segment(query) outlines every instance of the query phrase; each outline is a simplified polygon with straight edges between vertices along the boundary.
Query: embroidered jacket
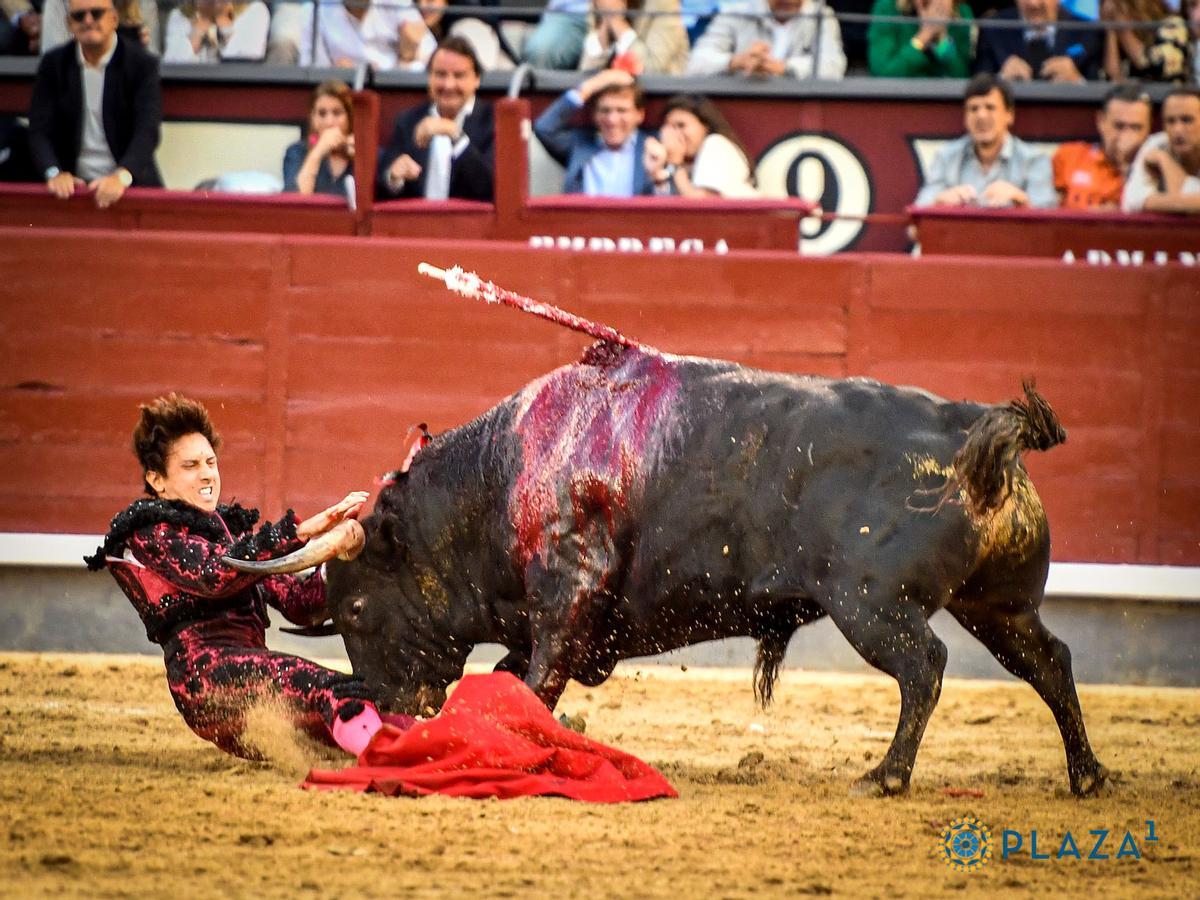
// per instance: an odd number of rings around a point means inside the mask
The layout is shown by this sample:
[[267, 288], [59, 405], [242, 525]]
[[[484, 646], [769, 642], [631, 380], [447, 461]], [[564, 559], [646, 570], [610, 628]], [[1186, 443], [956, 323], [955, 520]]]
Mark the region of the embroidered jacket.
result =
[[103, 544], [94, 555], [85, 559], [90, 570], [107, 567], [139, 614], [150, 640], [161, 645], [193, 625], [198, 637], [264, 646], [268, 603], [297, 625], [316, 625], [325, 619], [325, 586], [319, 574], [303, 579], [285, 575], [263, 577], [236, 571], [220, 561], [223, 555], [252, 560], [275, 558], [298, 548], [304, 543], [296, 535], [297, 518], [291, 510], [276, 524], [267, 521], [256, 531], [252, 530], [260, 513], [235, 504], [207, 513], [183, 502], [141, 498], [114, 517]]

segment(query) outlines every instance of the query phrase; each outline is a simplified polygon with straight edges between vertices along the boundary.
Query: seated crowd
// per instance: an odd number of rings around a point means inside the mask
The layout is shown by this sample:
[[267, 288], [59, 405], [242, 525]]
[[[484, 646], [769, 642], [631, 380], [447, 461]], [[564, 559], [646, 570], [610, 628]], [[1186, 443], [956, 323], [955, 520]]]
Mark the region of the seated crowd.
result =
[[[1015, 114], [1012, 88], [1002, 76], [984, 72], [970, 80], [964, 98], [965, 135], [938, 150], [916, 205], [1095, 208], [1200, 213], [1200, 90], [1176, 86], [1162, 103], [1163, 132], [1151, 136], [1152, 102], [1135, 83], [1119, 83], [1109, 90], [1097, 115], [1098, 143], [1061, 145], [1052, 158], [1012, 134]], [[47, 52], [39, 65], [30, 107], [29, 144], [32, 166], [54, 196], [68, 198], [83, 183], [100, 207], [116, 203], [130, 185], [161, 185], [154, 157], [162, 116], [157, 62], [138, 38], [118, 39], [119, 14], [112, 0], [66, 0], [72, 41]], [[646, 104], [639, 80], [626, 67], [615, 65], [592, 74], [549, 106], [534, 123], [533, 130], [550, 155], [565, 167], [564, 192], [623, 198], [641, 195], [739, 198], [756, 197], [752, 162], [732, 128], [714, 104], [701, 96], [682, 94], [667, 100], [658, 132], [645, 130]], [[477, 96], [483, 67], [471, 41], [450, 33], [426, 54], [428, 100], [400, 114], [379, 156], [377, 197], [492, 200], [495, 168], [494, 123], [490, 104]], [[346, 195], [355, 157], [353, 106], [349, 89], [339, 81], [318, 86], [310, 104], [306, 137], [287, 148], [282, 165], [285, 191]], [[210, 31], [181, 27], [177, 40], [195, 54], [206, 48]], [[197, 2], [190, 15], [223, 15], [218, 8]], [[932, 46], [954, 42], [949, 33], [928, 36]], [[233, 22], [254, 14], [252, 2], [234, 15]], [[753, 53], [735, 42], [735, 56]], [[574, 125], [582, 109], [588, 125]]]
[[[321, 0], [164, 0], [160, 10], [159, 0], [114, 0], [120, 32], [169, 64], [212, 64], [229, 61], [423, 71], [440, 39], [453, 33], [470, 39], [486, 68], [510, 68], [522, 61], [538, 68], [591, 71], [613, 66], [637, 75], [729, 76], [752, 79], [791, 78], [838, 79], [860, 67], [857, 47], [849, 60], [836, 10], [860, 12], [855, 0], [551, 0], [536, 23], [505, 20], [491, 0]], [[1105, 78], [1183, 83], [1195, 80], [1200, 63], [1200, 0], [1099, 0], [1100, 28], [1065, 8], [1072, 0], [1015, 0], [1015, 6], [999, 9], [986, 0], [874, 0], [860, 63], [872, 75], [887, 77], [965, 77], [974, 73], [997, 73], [1006, 79], [1075, 82]], [[0, 54], [41, 55], [69, 40], [67, 0], [0, 0]]]

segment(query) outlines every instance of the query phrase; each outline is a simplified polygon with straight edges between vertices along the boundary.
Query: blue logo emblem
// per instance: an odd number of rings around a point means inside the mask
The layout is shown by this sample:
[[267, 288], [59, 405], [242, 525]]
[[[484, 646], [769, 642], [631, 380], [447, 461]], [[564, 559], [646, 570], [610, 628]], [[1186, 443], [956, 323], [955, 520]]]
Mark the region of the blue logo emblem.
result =
[[934, 855], [942, 859], [950, 869], [960, 872], [977, 872], [984, 868], [992, 857], [992, 841], [990, 829], [983, 822], [970, 816], [952, 820], [942, 831], [934, 847]]

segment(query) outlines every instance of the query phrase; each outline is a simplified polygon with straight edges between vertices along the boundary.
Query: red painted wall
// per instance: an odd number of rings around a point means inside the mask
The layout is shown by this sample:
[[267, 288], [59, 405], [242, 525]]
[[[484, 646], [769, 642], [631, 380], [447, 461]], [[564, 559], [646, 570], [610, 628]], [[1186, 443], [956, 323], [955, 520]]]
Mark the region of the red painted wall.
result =
[[0, 531], [98, 531], [141, 487], [128, 442], [138, 402], [173, 388], [207, 401], [225, 435], [224, 492], [276, 516], [288, 501], [306, 514], [397, 464], [406, 428], [422, 420], [438, 431], [464, 422], [538, 374], [573, 359], [588, 340], [518, 313], [458, 299], [414, 273], [418, 261], [462, 265], [505, 286], [605, 322], [667, 351], [725, 357], [767, 368], [839, 376], [851, 374], [922, 386], [948, 396], [1001, 402], [1017, 395], [1020, 378], [1034, 374], [1071, 433], [1067, 445], [1029, 461], [1052, 522], [1056, 560], [1200, 564], [1200, 280], [1185, 266], [1103, 269], [1046, 261], [951, 257], [935, 259], [851, 255], [813, 260], [779, 252], [679, 257], [534, 250], [522, 244], [323, 237], [0, 229], [0, 511]]

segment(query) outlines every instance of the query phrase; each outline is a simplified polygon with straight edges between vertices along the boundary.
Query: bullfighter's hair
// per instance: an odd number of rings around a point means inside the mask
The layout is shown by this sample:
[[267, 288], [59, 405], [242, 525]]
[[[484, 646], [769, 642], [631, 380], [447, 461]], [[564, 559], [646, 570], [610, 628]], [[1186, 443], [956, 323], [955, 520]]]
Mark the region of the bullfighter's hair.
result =
[[1004, 406], [991, 408], [970, 427], [964, 444], [955, 455], [952, 465], [953, 474], [942, 489], [935, 511], [957, 496], [961, 487], [972, 513], [980, 517], [1001, 506], [1010, 496], [1020, 462], [1020, 454], [1026, 450], [1044, 451], [1066, 441], [1066, 432], [1050, 405], [1036, 389], [1033, 381], [1022, 381], [1025, 400], [1015, 400]]
[[[165, 476], [170, 448], [174, 441], [189, 434], [198, 433], [206, 438], [215, 451], [220, 449], [221, 440], [212, 423], [207, 410], [200, 402], [174, 392], [139, 406], [140, 419], [132, 434], [133, 450], [144, 472], [155, 472]], [[144, 491], [152, 497], [157, 496], [148, 481], [144, 481]]]
[[258, 532], [250, 532], [260, 517], [259, 511], [236, 504], [218, 506], [216, 517], [182, 501], [141, 498], [113, 517], [108, 533], [94, 555], [83, 558], [89, 569], [95, 571], [104, 568], [107, 556], [121, 557], [126, 540], [138, 531], [164, 523], [216, 542], [229, 541], [229, 535], [242, 535], [231, 548], [228, 554], [240, 558], [256, 558], [261, 541], [272, 547], [281, 540], [294, 537], [295, 517], [290, 510], [276, 526], [266, 521]]

